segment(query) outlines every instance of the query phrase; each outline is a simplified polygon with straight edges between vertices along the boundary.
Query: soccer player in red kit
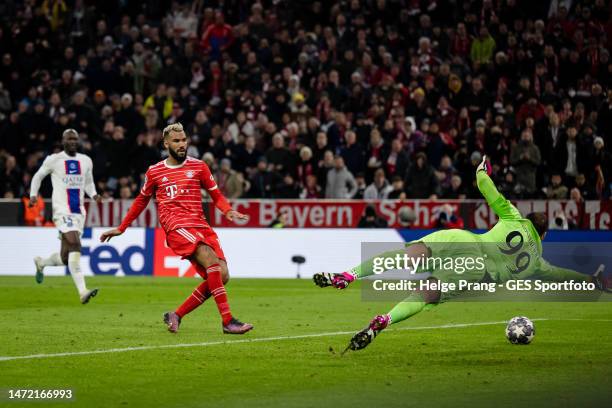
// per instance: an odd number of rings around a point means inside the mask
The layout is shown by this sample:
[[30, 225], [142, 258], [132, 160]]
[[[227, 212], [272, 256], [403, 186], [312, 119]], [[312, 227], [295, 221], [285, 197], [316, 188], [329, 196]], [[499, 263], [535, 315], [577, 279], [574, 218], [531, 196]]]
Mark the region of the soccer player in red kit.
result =
[[167, 244], [176, 254], [190, 260], [200, 275], [205, 279], [175, 312], [168, 312], [163, 315], [169, 331], [176, 333], [183, 317], [198, 307], [207, 299], [212, 296], [222, 317], [223, 332], [231, 334], [244, 334], [254, 327], [250, 324], [241, 322], [232, 316], [224, 286], [229, 279], [227, 264], [217, 236], [204, 218], [201, 196], [201, 186], [207, 190], [216, 207], [220, 209], [228, 220], [245, 219], [247, 216], [232, 209], [229, 203], [219, 190], [208, 166], [202, 161], [187, 157], [187, 137], [181, 124], [177, 123], [166, 127], [163, 132], [164, 147], [168, 149], [169, 158], [153, 165], [147, 170], [142, 188], [119, 227], [102, 234], [100, 240], [105, 243], [115, 236], [121, 235], [146, 207], [154, 194], [157, 202], [160, 223], [165, 231]]

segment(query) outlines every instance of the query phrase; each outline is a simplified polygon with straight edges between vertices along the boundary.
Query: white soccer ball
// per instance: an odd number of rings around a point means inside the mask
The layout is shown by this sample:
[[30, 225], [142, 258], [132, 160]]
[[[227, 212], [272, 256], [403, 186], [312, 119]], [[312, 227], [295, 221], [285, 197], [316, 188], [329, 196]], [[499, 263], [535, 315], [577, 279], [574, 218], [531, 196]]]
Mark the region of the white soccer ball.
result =
[[506, 329], [506, 336], [509, 341], [513, 344], [529, 344], [533, 339], [535, 335], [535, 328], [534, 324], [531, 320], [526, 317], [522, 316], [518, 316], [511, 319], [508, 323]]

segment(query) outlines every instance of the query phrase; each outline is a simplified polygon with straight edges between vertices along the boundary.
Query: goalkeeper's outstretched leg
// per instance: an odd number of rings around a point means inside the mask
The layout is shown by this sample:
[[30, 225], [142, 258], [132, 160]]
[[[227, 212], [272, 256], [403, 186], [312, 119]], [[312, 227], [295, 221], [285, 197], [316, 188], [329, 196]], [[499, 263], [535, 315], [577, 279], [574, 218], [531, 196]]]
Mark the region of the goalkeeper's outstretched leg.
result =
[[[374, 257], [345, 272], [339, 273], [318, 273], [313, 276], [313, 280], [316, 285], [323, 288], [330, 286], [340, 289], [345, 289], [354, 281], [374, 274]], [[414, 258], [425, 257], [429, 255], [429, 250], [425, 244], [419, 242], [410, 244], [405, 249], [386, 252], [376, 257], [387, 257], [391, 258], [398, 254], [402, 255], [405, 253]]]
[[433, 291], [422, 291], [414, 292], [406, 299], [399, 303], [386, 314], [377, 316], [362, 330], [356, 333], [351, 339], [347, 349], [354, 350], [359, 350], [366, 347], [386, 328], [392, 324], [396, 324], [424, 310], [428, 310], [438, 304], [441, 294], [439, 290]]

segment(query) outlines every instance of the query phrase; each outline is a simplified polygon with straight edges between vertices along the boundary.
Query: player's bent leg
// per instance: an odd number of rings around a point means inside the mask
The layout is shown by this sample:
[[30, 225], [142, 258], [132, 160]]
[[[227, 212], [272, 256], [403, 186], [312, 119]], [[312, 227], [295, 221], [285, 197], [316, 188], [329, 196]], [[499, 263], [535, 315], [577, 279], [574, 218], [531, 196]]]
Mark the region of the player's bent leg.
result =
[[34, 258], [34, 261], [36, 273], [35, 277], [38, 284], [42, 283], [44, 278], [44, 268], [48, 266], [63, 266], [66, 264], [62, 260], [62, 256], [58, 253], [54, 253], [47, 258], [43, 258], [38, 256]]
[[432, 307], [440, 301], [440, 291], [415, 291], [406, 299], [399, 303], [386, 314], [376, 316], [365, 328], [354, 335], [351, 339], [347, 349], [358, 350], [365, 348], [386, 328], [390, 325], [398, 323], [424, 310]]
[[222, 318], [223, 332], [227, 334], [242, 334], [249, 331], [254, 327], [250, 324], [241, 322], [235, 318], [231, 313], [225, 288], [223, 284], [222, 269], [219, 259], [211, 247], [204, 244], [198, 246], [192, 257], [197, 262], [206, 268], [208, 287], [217, 305], [217, 307]]
[[212, 296], [208, 287], [208, 283], [206, 269], [201, 265], [194, 261], [192, 261], [192, 265], [195, 267], [197, 272], [204, 280], [187, 298], [174, 312], [169, 311], [164, 314], [163, 320], [170, 332], [177, 333], [183, 317], [202, 305], [206, 300]]

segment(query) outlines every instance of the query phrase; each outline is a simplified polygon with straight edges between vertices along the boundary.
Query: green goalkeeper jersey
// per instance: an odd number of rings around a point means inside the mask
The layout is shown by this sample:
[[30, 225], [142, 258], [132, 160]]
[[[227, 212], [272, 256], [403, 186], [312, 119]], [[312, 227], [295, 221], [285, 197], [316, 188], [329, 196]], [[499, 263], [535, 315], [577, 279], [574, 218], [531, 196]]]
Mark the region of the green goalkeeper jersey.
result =
[[542, 257], [542, 245], [541, 240], [531, 221], [523, 217], [515, 206], [498, 192], [493, 182], [485, 171], [478, 171], [476, 176], [478, 188], [490, 207], [500, 219], [497, 223], [489, 232], [475, 235], [481, 244], [482, 251], [486, 255], [485, 264], [489, 275], [497, 282], [503, 282], [514, 279], [542, 279], [555, 281], [578, 280], [587, 280], [588, 276], [571, 270], [554, 266], [545, 261]]
[[[509, 280], [538, 279], [553, 281], [588, 281], [590, 276], [575, 271], [551, 265], [542, 258], [542, 246], [541, 239], [530, 220], [522, 217], [518, 209], [501, 195], [488, 175], [483, 171], [478, 171], [476, 176], [478, 188], [499, 219], [496, 225], [489, 231], [483, 234], [477, 234], [464, 230], [453, 229], [436, 231], [412, 242], [427, 244], [435, 257], [469, 257], [474, 259], [484, 257], [484, 267], [493, 280], [501, 284]], [[366, 260], [349, 271], [360, 278], [374, 274], [374, 262], [376, 258], [402, 256], [405, 250], [392, 250]], [[469, 273], [458, 274], [453, 272], [446, 280], [457, 278], [479, 280], [483, 278], [484, 269], [474, 269]], [[447, 271], [427, 269], [422, 266], [414, 268], [413, 272], [430, 272], [439, 279]]]

